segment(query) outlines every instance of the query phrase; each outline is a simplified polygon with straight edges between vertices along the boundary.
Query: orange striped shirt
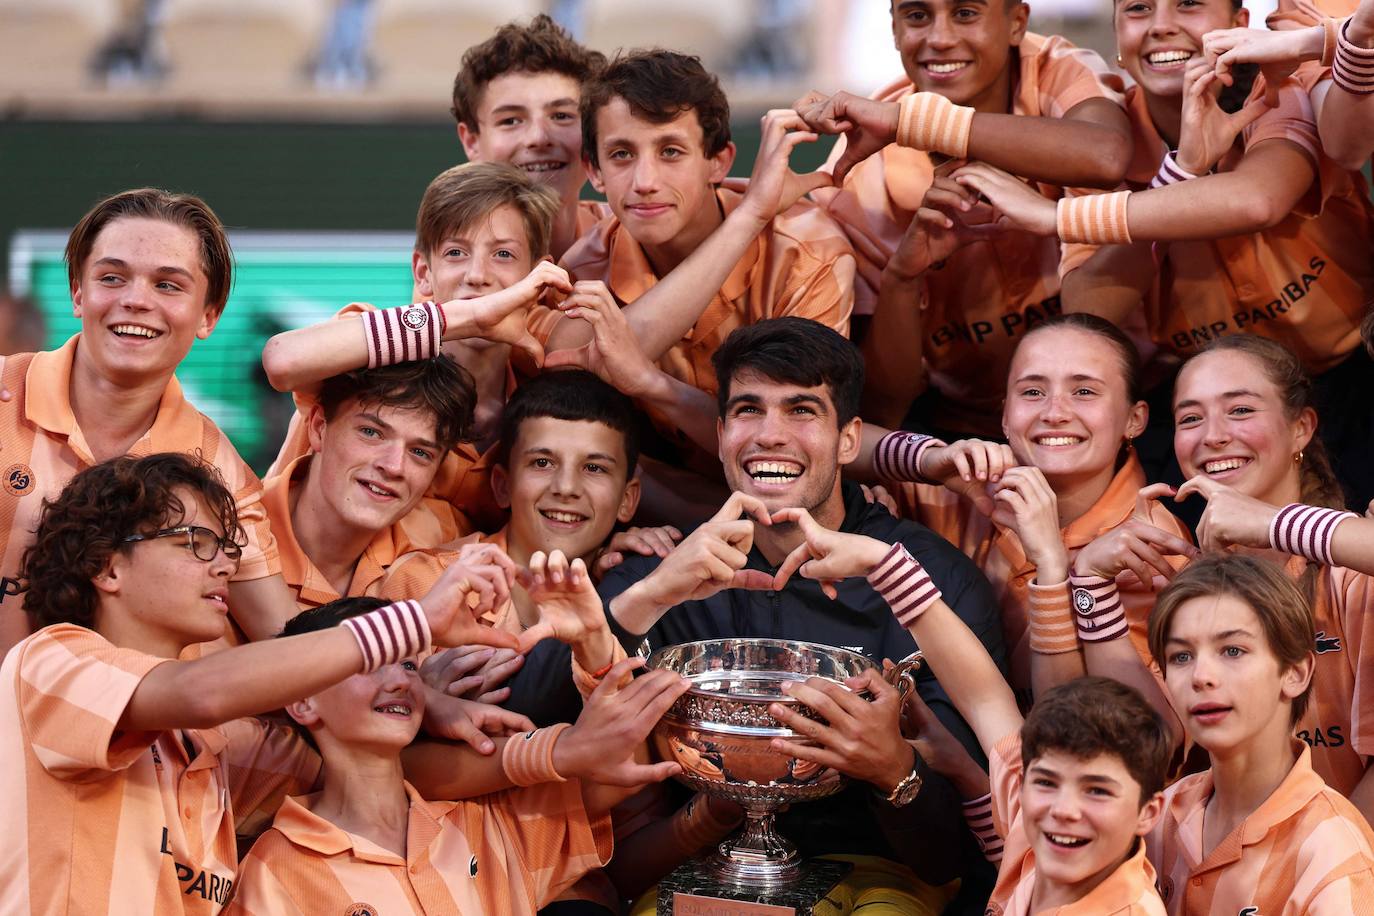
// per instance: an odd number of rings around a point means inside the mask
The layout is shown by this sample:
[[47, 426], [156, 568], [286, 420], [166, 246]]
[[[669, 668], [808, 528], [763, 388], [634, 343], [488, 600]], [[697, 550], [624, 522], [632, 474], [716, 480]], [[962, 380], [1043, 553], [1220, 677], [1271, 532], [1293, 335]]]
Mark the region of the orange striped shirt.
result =
[[[498, 527], [505, 523], [506, 513], [496, 503], [490, 487], [490, 473], [494, 457], [490, 449], [486, 455], [479, 452], [471, 443], [459, 442], [445, 455], [438, 472], [426, 495], [449, 502], [461, 515], [460, 522], [463, 532]], [[320, 385], [316, 384], [293, 391], [292, 396], [297, 409], [289, 424], [287, 433], [277, 456], [264, 477], [280, 476], [294, 460], [311, 453], [306, 420], [317, 401]], [[376, 310], [376, 306], [366, 303], [351, 303], [335, 314], [335, 320], [359, 320], [363, 312]]]
[[[1280, 106], [1264, 113], [1244, 132], [1246, 149], [1270, 138], [1288, 140], [1307, 153], [1318, 173], [1313, 186], [1288, 217], [1272, 228], [1247, 235], [1219, 239], [1156, 244], [1159, 278], [1146, 297], [1144, 319], [1153, 342], [1186, 358], [1215, 337], [1236, 333], [1254, 333], [1279, 341], [1300, 357], [1309, 372], [1322, 373], [1339, 363], [1360, 344], [1359, 325], [1374, 294], [1374, 211], [1363, 174], [1347, 171], [1322, 154], [1307, 90], [1324, 74], [1321, 68], [1302, 67], [1294, 79], [1280, 88]], [[1125, 186], [1135, 190], [1147, 188], [1168, 148], [1151, 121], [1144, 93], [1133, 87], [1127, 94], [1127, 109], [1134, 135], [1134, 155]], [[1092, 245], [1068, 245], [1061, 268], [1063, 275], [1081, 265], [1098, 249]], [[1219, 172], [1233, 169], [1242, 156], [1232, 151], [1218, 165]]]
[[[0, 384], [12, 391], [12, 400], [0, 403], [0, 531], [4, 539], [0, 552], [0, 633], [11, 633], [14, 643], [27, 634], [27, 625], [20, 611], [21, 591], [20, 572], [22, 555], [33, 539], [44, 500], [56, 498], [74, 474], [97, 463], [74, 416], [69, 396], [73, 363], [81, 334], [76, 334], [57, 350], [0, 357]], [[234, 580], [245, 581], [269, 577], [281, 571], [278, 553], [261, 501], [261, 484], [220, 429], [187, 401], [177, 380], [173, 377], [164, 391], [151, 427], [127, 453], [135, 458], [163, 452], [197, 454], [217, 468], [227, 489], [233, 494], [247, 540]]]
[[1207, 854], [1203, 848], [1203, 824], [1206, 805], [1214, 790], [1211, 770], [1184, 778], [1165, 790], [1165, 813], [1148, 838], [1148, 853], [1160, 876], [1160, 892], [1170, 914], [1239, 914], [1339, 916], [1374, 913], [1374, 833], [1356, 808], [1312, 771], [1309, 749], [1303, 744], [1299, 759], [1282, 783], [1261, 806]]
[[[674, 378], [712, 395], [717, 389], [711, 356], [734, 329], [770, 318], [790, 316], [814, 319], [847, 336], [853, 299], [854, 254], [844, 233], [818, 206], [805, 199], [780, 215], [755, 239], [686, 336], [658, 360], [659, 367]], [[635, 301], [659, 281], [640, 244], [611, 216], [569, 250], [561, 262], [575, 280], [602, 280], [621, 305]], [[559, 311], [538, 305], [530, 311], [530, 331], [545, 344], [558, 323], [566, 319]], [[734, 211], [744, 194], [722, 187], [715, 193], [724, 214]], [[649, 411], [660, 427], [671, 433], [673, 426]]]
[[[1316, 659], [1309, 705], [1296, 727], [1296, 735], [1309, 745], [1313, 770], [1333, 789], [1348, 796], [1363, 777], [1374, 749], [1374, 709], [1364, 698], [1374, 693], [1374, 578], [1344, 567], [1320, 567], [1315, 582], [1313, 603]], [[1308, 561], [1292, 556], [1284, 567], [1295, 580], [1300, 580]]]
[[589, 817], [583, 806], [578, 780], [548, 783], [460, 802], [428, 802], [407, 784], [410, 806], [405, 857], [343, 830], [309, 810], [314, 797], [286, 800], [270, 829], [254, 846], [242, 864], [240, 887], [229, 912], [246, 916], [314, 916], [321, 913], [396, 916], [403, 914], [529, 916], [584, 873], [607, 862], [613, 849], [609, 816]]
[[13, 648], [0, 667], [0, 819], [10, 836], [0, 847], [0, 912], [46, 914], [218, 914], [231, 895], [237, 870], [236, 831], [248, 835], [260, 811], [271, 812], [286, 794], [308, 790], [318, 777], [319, 759], [291, 730], [244, 719], [211, 729], [135, 733], [117, 732], [117, 724], [143, 676], [166, 659], [115, 646], [90, 629], [64, 624], [44, 628]]
[[[936, 421], [942, 427], [996, 435], [1010, 356], [1018, 337], [1035, 324], [1060, 311], [1059, 242], [1011, 231], [992, 240], [973, 243], [951, 256], [943, 268], [926, 272], [923, 302], [924, 357], [931, 385], [947, 396]], [[851, 169], [842, 189], [821, 189], [812, 193], [847, 232], [857, 256], [859, 279], [855, 289], [855, 313], [870, 315], [875, 307], [883, 269], [894, 253], [931, 183], [934, 168], [927, 153], [893, 144]], [[1026, 34], [1018, 48], [1011, 114], [1059, 119], [1079, 104], [1094, 98], [1121, 103], [1121, 82], [1094, 51], [1075, 47], [1061, 37]], [[878, 99], [895, 102], [916, 91], [911, 81], [903, 77], [873, 95]], [[1064, 195], [1061, 188], [1038, 184], [1038, 191], [1052, 200]], [[842, 139], [831, 153], [832, 167], [844, 146]]]
[[[997, 881], [986, 912], [990, 916], [1032, 916], [1031, 903], [1036, 879], [1034, 854], [1026, 834], [1021, 809], [1021, 794], [1024, 775], [1020, 732], [1004, 737], [989, 753], [989, 773], [992, 792], [994, 823], [1005, 844]], [[1134, 853], [1079, 900], [1051, 910], [1035, 911], [1050, 916], [1164, 916], [1165, 910], [1155, 886], [1155, 871], [1146, 857], [1145, 845], [1141, 842]]]
[[[413, 509], [387, 529], [378, 532], [359, 559], [347, 591], [347, 597], [381, 595], [387, 571], [396, 559], [407, 552], [448, 542], [461, 535], [464, 520], [448, 502], [424, 496]], [[264, 479], [263, 502], [276, 537], [281, 555], [283, 578], [295, 594], [297, 606], [302, 611], [321, 606], [342, 597], [301, 548], [295, 537], [291, 517], [291, 490], [303, 480], [311, 458], [307, 455], [290, 463], [282, 474]], [[428, 592], [427, 588], [419, 593], [387, 594], [392, 600], [418, 599]]]
[[[971, 503], [942, 486], [902, 483], [893, 491], [902, 515], [920, 522], [960, 548], [981, 568], [1000, 597], [1005, 644], [1010, 654], [1013, 686], [1021, 690], [1029, 688], [1028, 590], [1037, 573], [1014, 532], [997, 525], [976, 510]], [[1098, 502], [1061, 531], [1071, 561], [1090, 541], [1128, 521], [1134, 512], [1137, 493], [1148, 481], [1133, 450]], [[1163, 579], [1157, 579], [1153, 590], [1127, 574], [1118, 583], [1130, 630], [1130, 640], [1147, 667], [1157, 671], [1147, 645], [1148, 618]], [[1189, 530], [1159, 502], [1150, 503], [1150, 524], [1191, 542]], [[1185, 557], [1169, 557], [1177, 569], [1187, 562]]]

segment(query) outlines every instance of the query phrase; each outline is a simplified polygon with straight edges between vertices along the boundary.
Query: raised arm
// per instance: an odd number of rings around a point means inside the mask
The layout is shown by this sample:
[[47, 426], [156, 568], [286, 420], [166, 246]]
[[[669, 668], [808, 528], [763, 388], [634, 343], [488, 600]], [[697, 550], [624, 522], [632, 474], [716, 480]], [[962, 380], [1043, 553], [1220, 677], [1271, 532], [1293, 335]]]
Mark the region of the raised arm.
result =
[[[277, 391], [294, 391], [342, 373], [369, 366], [371, 349], [379, 346], [387, 361], [393, 361], [391, 344], [413, 346], [422, 335], [432, 330], [431, 321], [442, 325], [441, 340], [446, 343], [475, 338], [521, 347], [540, 359], [543, 353], [525, 328], [525, 311], [547, 290], [566, 292], [572, 290], [566, 272], [550, 262], [540, 261], [528, 275], [510, 287], [480, 298], [465, 300], [453, 300], [436, 305], [437, 312], [411, 306], [360, 314], [359, 320], [331, 320], [277, 334], [265, 344], [262, 361], [270, 383]], [[430, 340], [419, 340], [420, 349], [397, 350], [397, 359], [434, 355]], [[376, 322], [377, 338], [369, 345], [368, 335]], [[383, 320], [377, 317], [384, 313], [396, 313]]]
[[981, 642], [946, 604], [922, 567], [900, 544], [892, 545], [865, 536], [832, 531], [815, 522], [804, 509], [783, 509], [773, 515], [774, 522], [794, 522], [806, 538], [780, 565], [773, 588], [780, 589], [794, 573], [820, 581], [824, 589], [834, 597], [834, 581], [863, 574], [893, 607], [893, 612], [916, 641], [933, 673], [987, 751], [1023, 722], [1012, 691]]
[[124, 710], [118, 727], [126, 732], [211, 727], [236, 718], [266, 712], [313, 694], [350, 676], [419, 653], [433, 641], [445, 645], [482, 644], [516, 648], [521, 644], [509, 634], [478, 624], [467, 606], [469, 596], [476, 596], [479, 615], [507, 592], [514, 565], [502, 554], [468, 565], [454, 563], [421, 602], [403, 602], [373, 611], [326, 631], [258, 642], [217, 652], [195, 661], [169, 661], [154, 668], [143, 678]]
[[834, 167], [835, 181], [840, 185], [851, 168], [893, 142], [959, 159], [980, 159], [1030, 179], [1061, 186], [1115, 188], [1124, 179], [1133, 147], [1129, 122], [1120, 106], [1104, 98], [1083, 100], [1059, 118], [977, 112], [929, 92], [917, 92], [898, 102], [883, 102], [841, 92], [827, 98], [815, 93], [800, 102], [801, 114], [811, 128], [821, 133], [845, 133], [847, 147]]
[[[763, 119], [761, 145], [745, 197], [708, 238], [679, 265], [636, 300], [624, 306], [632, 330], [648, 358], [656, 361], [692, 329], [755, 238], [774, 218], [812, 190], [832, 184], [829, 174], [816, 172], [800, 176], [792, 172], [787, 164], [792, 150], [801, 143], [818, 139], [791, 109], [770, 110]], [[548, 350], [574, 348], [588, 342], [592, 333], [585, 324], [563, 321], [556, 324], [548, 339]]]

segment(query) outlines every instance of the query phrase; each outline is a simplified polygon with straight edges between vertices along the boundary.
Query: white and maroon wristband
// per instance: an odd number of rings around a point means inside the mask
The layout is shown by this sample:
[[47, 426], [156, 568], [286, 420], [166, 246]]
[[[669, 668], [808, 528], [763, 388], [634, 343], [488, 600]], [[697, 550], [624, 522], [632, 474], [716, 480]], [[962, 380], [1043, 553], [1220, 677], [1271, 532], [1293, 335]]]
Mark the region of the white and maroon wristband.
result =
[[874, 454], [874, 469], [880, 478], [891, 481], [939, 483], [920, 474], [920, 461], [926, 450], [932, 447], [944, 447], [946, 443], [930, 435], [905, 431], [894, 431], [884, 436], [877, 445]]
[[993, 815], [991, 793], [978, 798], [961, 802], [961, 809], [964, 820], [977, 841], [985, 858], [992, 864], [999, 864], [1002, 858], [1004, 843], [995, 826]]
[[867, 576], [867, 581], [887, 602], [897, 620], [904, 628], [909, 626], [931, 606], [941, 599], [942, 595], [920, 563], [907, 550], [904, 545], [898, 543], [893, 545], [883, 559]]
[[1070, 579], [1071, 593], [1079, 639], [1085, 642], [1104, 642], [1126, 635], [1129, 629], [1115, 580], [1092, 576], [1072, 575]]
[[1199, 177], [1185, 170], [1177, 164], [1177, 151], [1171, 149], [1164, 157], [1156, 174], [1149, 185], [1153, 189], [1184, 182]]
[[364, 665], [363, 673], [368, 673], [390, 664], [395, 664], [406, 658], [419, 655], [430, 647], [431, 635], [428, 621], [419, 602], [414, 600], [404, 600], [343, 621], [342, 626], [352, 633], [363, 655]]
[[432, 358], [439, 353], [446, 325], [442, 308], [433, 301], [398, 307], [371, 311], [362, 314], [368, 353], [368, 369], [409, 361]]
[[1346, 36], [1349, 24], [1348, 18], [1341, 28], [1334, 57], [1332, 78], [1335, 84], [1345, 91], [1355, 95], [1368, 95], [1374, 92], [1374, 48], [1364, 48], [1349, 41]]
[[1331, 548], [1335, 529], [1344, 519], [1357, 517], [1353, 512], [1294, 503], [1281, 508], [1271, 521], [1269, 529], [1270, 546], [1274, 549], [1326, 565], [1332, 565]]

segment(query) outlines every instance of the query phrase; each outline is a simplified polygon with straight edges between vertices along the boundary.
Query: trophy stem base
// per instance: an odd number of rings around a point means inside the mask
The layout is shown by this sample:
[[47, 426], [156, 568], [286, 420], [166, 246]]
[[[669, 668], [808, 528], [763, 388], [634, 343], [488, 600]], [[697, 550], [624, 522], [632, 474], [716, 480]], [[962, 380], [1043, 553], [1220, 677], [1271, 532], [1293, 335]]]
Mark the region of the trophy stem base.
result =
[[724, 883], [770, 891], [785, 889], [799, 880], [802, 873], [801, 858], [795, 846], [776, 831], [772, 808], [746, 807], [746, 819], [742, 831], [719, 844], [716, 853], [708, 859], [707, 866], [713, 878]]

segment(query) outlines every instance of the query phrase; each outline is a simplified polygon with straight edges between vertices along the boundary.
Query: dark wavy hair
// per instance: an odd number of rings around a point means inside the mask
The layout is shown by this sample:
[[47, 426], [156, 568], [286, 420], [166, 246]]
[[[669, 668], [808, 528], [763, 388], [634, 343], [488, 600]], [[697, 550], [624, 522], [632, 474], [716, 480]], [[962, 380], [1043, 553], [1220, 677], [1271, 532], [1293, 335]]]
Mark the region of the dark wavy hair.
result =
[[234, 499], [215, 468], [198, 458], [182, 453], [160, 453], [141, 458], [121, 457], [98, 464], [74, 475], [56, 499], [45, 501], [33, 544], [24, 552], [21, 575], [29, 581], [24, 605], [42, 627], [63, 622], [92, 628], [100, 599], [93, 582], [116, 552], [126, 552], [136, 545], [123, 542], [126, 537], [179, 525], [189, 510], [178, 490], [187, 491], [204, 503], [226, 534], [241, 544], [245, 540]]
[[618, 57], [584, 85], [581, 106], [583, 154], [594, 166], [599, 166], [597, 113], [617, 97], [622, 98], [635, 116], [655, 124], [666, 124], [687, 111], [694, 111], [703, 134], [703, 155], [709, 158], [719, 154], [731, 141], [729, 104], [717, 78], [703, 67], [699, 58], [656, 48]]
[[327, 420], [333, 420], [344, 403], [355, 401], [361, 406], [381, 406], [399, 409], [428, 411], [435, 419], [435, 443], [445, 452], [468, 437], [478, 397], [471, 374], [448, 355], [440, 353], [436, 358], [404, 362], [377, 368], [356, 370], [334, 376], [323, 382], [317, 399]]

